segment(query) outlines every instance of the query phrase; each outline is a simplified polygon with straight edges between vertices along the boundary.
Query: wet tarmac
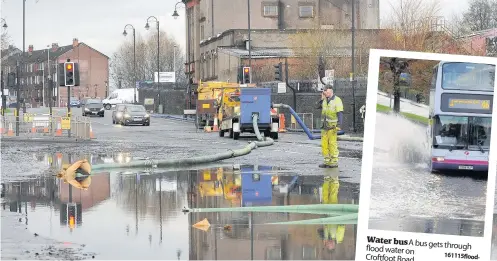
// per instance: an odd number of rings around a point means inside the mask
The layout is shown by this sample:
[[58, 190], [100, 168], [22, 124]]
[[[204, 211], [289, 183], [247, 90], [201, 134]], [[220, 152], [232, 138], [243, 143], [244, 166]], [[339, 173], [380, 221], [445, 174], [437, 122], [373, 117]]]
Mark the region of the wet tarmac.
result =
[[[470, 173], [434, 174], [430, 173], [426, 159], [430, 160], [429, 147], [425, 140], [426, 134], [426, 129], [407, 121], [382, 114], [377, 114], [375, 149], [373, 164], [371, 194], [369, 229], [376, 229], [398, 231], [483, 237], [487, 182], [480, 173]], [[382, 127], [380, 132], [378, 126], [394, 126], [398, 128], [388, 128]], [[410, 132], [401, 132], [407, 128]]]
[[[23, 216], [19, 222], [26, 223], [29, 232], [69, 244], [83, 244], [86, 251], [94, 252], [96, 259], [195, 259], [199, 260], [236, 259], [292, 259], [296, 260], [313, 259], [354, 260], [357, 225], [267, 225], [265, 223], [316, 218], [312, 214], [256, 213], [252, 215], [245, 213], [201, 213], [183, 214], [181, 208], [230, 207], [270, 205], [321, 204], [324, 176], [295, 176], [288, 170], [264, 166], [236, 165], [227, 167], [165, 172], [105, 172], [93, 174], [91, 185], [87, 191], [74, 188], [53, 176], [45, 175], [29, 180], [2, 184], [3, 211], [20, 212]], [[329, 175], [338, 177], [339, 182], [338, 203], [358, 203], [358, 183], [350, 183], [337, 172], [330, 171]], [[37, 155], [39, 161], [45, 161], [54, 171], [67, 161], [72, 162], [80, 156], [74, 156], [70, 159], [65, 155]], [[131, 160], [131, 155], [118, 154], [111, 156], [91, 156], [92, 164], [107, 162], [121, 162]], [[211, 226], [205, 231], [191, 226], [206, 218]], [[325, 241], [323, 236], [334, 235]]]

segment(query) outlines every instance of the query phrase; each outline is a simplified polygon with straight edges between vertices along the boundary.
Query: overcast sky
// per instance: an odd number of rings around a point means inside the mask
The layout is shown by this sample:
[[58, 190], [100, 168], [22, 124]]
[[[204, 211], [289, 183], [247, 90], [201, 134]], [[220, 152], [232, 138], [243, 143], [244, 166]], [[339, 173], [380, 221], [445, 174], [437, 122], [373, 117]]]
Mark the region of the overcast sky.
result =
[[[185, 45], [185, 31], [184, 8], [183, 4], [178, 4], [178, 11], [181, 17], [175, 20], [171, 16], [174, 10], [174, 5], [179, 0], [86, 0], [80, 1], [58, 0], [26, 0], [26, 50], [31, 43], [37, 49], [42, 49], [54, 42], [64, 45], [72, 44], [72, 38], [77, 38], [81, 41], [110, 56], [124, 39], [122, 32], [125, 25], [129, 23], [135, 26], [137, 33], [145, 34], [148, 32], [144, 28], [147, 18], [152, 15], [159, 18], [161, 28], [176, 38], [184, 51]], [[22, 49], [22, 0], [1, 0], [1, 17], [5, 19], [8, 25], [8, 32], [14, 44]], [[443, 15], [450, 16], [453, 12], [458, 13], [466, 9], [468, 0], [439, 0], [444, 4]], [[384, 18], [390, 8], [389, 2], [394, 0], [380, 0], [380, 16]], [[131, 40], [131, 33], [127, 38]], [[228, 2], [230, 0], [218, 0]]]

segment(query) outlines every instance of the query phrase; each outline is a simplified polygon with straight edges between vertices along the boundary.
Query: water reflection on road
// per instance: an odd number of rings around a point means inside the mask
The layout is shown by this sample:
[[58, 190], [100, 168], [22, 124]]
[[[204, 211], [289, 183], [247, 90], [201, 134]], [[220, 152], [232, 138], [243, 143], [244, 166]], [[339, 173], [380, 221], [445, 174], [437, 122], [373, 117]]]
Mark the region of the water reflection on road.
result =
[[[26, 222], [31, 232], [72, 244], [85, 244], [85, 250], [97, 253], [96, 259], [252, 259], [314, 259], [355, 260], [356, 225], [344, 225], [343, 238], [335, 235], [331, 244], [323, 239], [323, 226], [313, 225], [291, 225], [285, 226], [263, 225], [272, 222], [316, 218], [311, 214], [254, 213], [251, 221], [247, 213], [204, 213], [182, 214], [181, 209], [186, 206], [192, 208], [267, 205], [317, 204], [321, 202], [324, 176], [295, 176], [272, 167], [242, 165], [229, 167], [159, 173], [95, 173], [90, 187], [87, 191], [75, 189], [53, 177], [46, 176], [27, 181], [4, 184], [2, 194], [5, 200], [2, 208], [7, 211], [19, 212], [24, 215], [22, 222]], [[358, 203], [358, 185], [340, 179], [339, 203]], [[192, 225], [205, 218], [212, 224], [208, 231], [196, 230]], [[337, 172], [330, 170], [330, 176], [338, 176]]]

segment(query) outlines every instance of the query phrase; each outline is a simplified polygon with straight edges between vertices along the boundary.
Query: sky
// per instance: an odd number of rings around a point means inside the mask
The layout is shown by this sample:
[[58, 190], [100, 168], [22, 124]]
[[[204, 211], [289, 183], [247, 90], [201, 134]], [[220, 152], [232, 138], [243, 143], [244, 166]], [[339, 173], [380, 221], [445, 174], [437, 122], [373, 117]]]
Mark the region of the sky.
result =
[[[159, 19], [161, 29], [174, 37], [184, 52], [186, 39], [185, 35], [184, 4], [178, 4], [178, 12], [181, 16], [175, 21], [172, 16], [175, 4], [178, 0], [81, 0], [77, 1], [59, 0], [26, 0], [26, 28], [25, 45], [26, 51], [29, 45], [33, 45], [35, 49], [43, 49], [52, 44], [67, 45], [71, 44], [73, 38], [78, 38], [80, 42], [83, 42], [111, 57], [123, 41], [132, 41], [131, 32], [125, 39], [122, 34], [124, 26], [129, 23], [135, 27], [137, 34], [148, 34], [144, 27], [147, 19], [151, 14]], [[0, 0], [0, 9], [1, 17], [5, 19], [8, 25], [8, 32], [14, 44], [22, 50], [22, 0]], [[449, 16], [453, 13], [459, 13], [466, 9], [468, 0], [440, 0], [444, 6], [442, 15]], [[387, 16], [390, 8], [389, 2], [399, 0], [380, 0], [380, 18]], [[151, 30], [155, 27], [151, 23]], [[217, 0], [229, 2], [229, 0]]]

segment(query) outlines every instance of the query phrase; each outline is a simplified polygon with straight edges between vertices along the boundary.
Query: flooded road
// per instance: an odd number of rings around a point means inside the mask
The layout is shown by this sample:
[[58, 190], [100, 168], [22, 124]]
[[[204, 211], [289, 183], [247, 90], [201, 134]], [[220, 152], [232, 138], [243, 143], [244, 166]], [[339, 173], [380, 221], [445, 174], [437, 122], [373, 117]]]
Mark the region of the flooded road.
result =
[[[369, 228], [398, 231], [473, 236], [483, 237], [487, 182], [479, 176], [467, 176], [457, 172], [457, 175], [435, 174], [430, 173], [427, 162], [430, 158], [429, 146], [426, 140], [426, 128], [414, 124], [406, 120], [389, 115], [377, 114], [375, 145], [375, 149], [372, 178]], [[396, 126], [396, 128], [389, 128], [384, 126]]]
[[[252, 217], [246, 213], [182, 213], [182, 208], [229, 207], [268, 205], [318, 204], [322, 201], [324, 176], [297, 176], [275, 167], [243, 165], [209, 169], [166, 172], [105, 172], [93, 174], [91, 185], [87, 190], [76, 189], [53, 176], [44, 175], [35, 179], [2, 184], [3, 211], [20, 212], [22, 216], [21, 222], [26, 223], [29, 232], [69, 244], [84, 244], [85, 251], [95, 253], [95, 259], [196, 259], [200, 260], [235, 259], [315, 259], [354, 260], [357, 225], [336, 225], [332, 226], [310, 225], [265, 225], [272, 222], [317, 218], [312, 214], [254, 213]], [[339, 177], [338, 203], [358, 203], [358, 184], [349, 182], [331, 170], [329, 176]], [[191, 226], [206, 218], [211, 226], [205, 231]], [[50, 155], [52, 168], [57, 169], [63, 160], [58, 160], [58, 155]], [[109, 157], [117, 161], [127, 161], [126, 155]], [[91, 162], [105, 162], [102, 157], [94, 156]]]

